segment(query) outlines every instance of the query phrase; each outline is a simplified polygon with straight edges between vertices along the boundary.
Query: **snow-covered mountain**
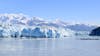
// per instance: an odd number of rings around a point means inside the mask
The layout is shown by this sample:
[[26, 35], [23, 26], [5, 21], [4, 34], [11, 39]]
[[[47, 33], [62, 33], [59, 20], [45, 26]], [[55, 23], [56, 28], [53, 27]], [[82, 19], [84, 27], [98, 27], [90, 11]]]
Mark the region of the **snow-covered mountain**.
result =
[[15, 35], [20, 36], [26, 37], [27, 36], [33, 37], [31, 36], [37, 37], [41, 37], [39, 36], [46, 37], [56, 37], [60, 36], [58, 37], [70, 36], [74, 35], [76, 31], [90, 31], [96, 27], [96, 26], [89, 25], [83, 24], [73, 24], [75, 25], [65, 22], [62, 21], [57, 19], [53, 21], [44, 20], [44, 19], [37, 17], [30, 17], [26, 15], [22, 14], [0, 14], [0, 25], [1, 23], [0, 29], [0, 33], [2, 33], [1, 36], [4, 35], [2, 36], [6, 35], [9, 36], [7, 35], [13, 36], [17, 36]]
[[70, 28], [71, 30], [80, 31], [89, 31], [94, 28], [96, 27], [96, 26], [85, 24], [71, 24], [57, 19], [53, 21], [47, 21], [46, 19], [44, 20], [43, 18], [35, 17], [30, 17], [26, 15], [22, 14], [0, 14], [0, 22], [4, 22], [14, 24], [21, 24], [22, 25], [35, 26], [33, 25], [38, 26], [44, 26], [42, 25], [49, 26], [59, 27]]

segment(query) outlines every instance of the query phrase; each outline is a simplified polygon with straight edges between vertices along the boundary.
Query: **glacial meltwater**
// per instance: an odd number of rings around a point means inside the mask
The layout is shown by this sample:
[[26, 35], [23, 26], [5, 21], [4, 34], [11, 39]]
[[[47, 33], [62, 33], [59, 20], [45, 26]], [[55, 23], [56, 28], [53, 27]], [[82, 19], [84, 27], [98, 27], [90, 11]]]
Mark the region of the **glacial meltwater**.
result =
[[[94, 38], [93, 36], [94, 39], [88, 39], [86, 35], [86, 38], [85, 36], [82, 36], [78, 37], [74, 37], [58, 38], [46, 38], [30, 39], [20, 39], [8, 38], [10, 39], [6, 38], [1, 38], [0, 41], [0, 56], [100, 56], [100, 41], [99, 39], [95, 39], [95, 36]], [[92, 38], [91, 36], [90, 38]]]

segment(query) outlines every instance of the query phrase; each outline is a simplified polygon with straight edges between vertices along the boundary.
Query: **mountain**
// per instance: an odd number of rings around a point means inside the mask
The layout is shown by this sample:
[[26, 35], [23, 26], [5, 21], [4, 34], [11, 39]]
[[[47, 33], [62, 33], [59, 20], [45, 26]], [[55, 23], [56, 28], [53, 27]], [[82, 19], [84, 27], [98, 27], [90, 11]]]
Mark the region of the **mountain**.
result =
[[95, 28], [98, 27], [93, 25], [80, 24], [77, 24], [73, 25], [69, 25], [65, 27], [75, 31], [90, 31]]
[[87, 31], [89, 32], [93, 29], [97, 27], [97, 26], [90, 25], [86, 24], [73, 24], [62, 21], [57, 19], [53, 21], [49, 21], [45, 19], [38, 17], [30, 17], [26, 15], [22, 14], [0, 14], [0, 26], [1, 24], [0, 29], [1, 27], [0, 32], [1, 34], [2, 32], [1, 36], [7, 35], [8, 37], [8, 35], [13, 36], [17, 36], [15, 35], [20, 36], [26, 37], [28, 36], [33, 37], [31, 36], [36, 37], [49, 37], [47, 38], [53, 37], [53, 39], [55, 35], [55, 37], [57, 36], [61, 37], [74, 35], [76, 33], [74, 32], [81, 31]]
[[96, 28], [97, 26], [90, 25], [86, 24], [73, 24], [62, 21], [58, 19], [57, 19], [53, 21], [47, 21], [46, 19], [44, 20], [43, 18], [37, 17], [30, 17], [26, 15], [22, 14], [0, 14], [0, 20], [1, 24], [3, 22], [14, 24], [26, 25], [31, 26], [35, 26], [33, 25], [37, 26], [41, 26], [45, 25], [46, 26], [50, 26], [59, 27], [68, 28], [72, 30], [79, 31], [90, 31], [92, 29]]
[[90, 33], [89, 35], [92, 36], [100, 36], [100, 27], [96, 27], [98, 28], [93, 29]]

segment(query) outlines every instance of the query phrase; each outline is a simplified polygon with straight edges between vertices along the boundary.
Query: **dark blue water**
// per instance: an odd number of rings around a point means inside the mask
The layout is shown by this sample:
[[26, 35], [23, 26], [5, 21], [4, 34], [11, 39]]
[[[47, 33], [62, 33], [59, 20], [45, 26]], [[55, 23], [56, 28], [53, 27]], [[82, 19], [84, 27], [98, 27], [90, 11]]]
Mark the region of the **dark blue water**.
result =
[[65, 38], [49, 39], [1, 39], [0, 42], [0, 56], [100, 56], [100, 40], [78, 40], [74, 38], [70, 37], [69, 38]]

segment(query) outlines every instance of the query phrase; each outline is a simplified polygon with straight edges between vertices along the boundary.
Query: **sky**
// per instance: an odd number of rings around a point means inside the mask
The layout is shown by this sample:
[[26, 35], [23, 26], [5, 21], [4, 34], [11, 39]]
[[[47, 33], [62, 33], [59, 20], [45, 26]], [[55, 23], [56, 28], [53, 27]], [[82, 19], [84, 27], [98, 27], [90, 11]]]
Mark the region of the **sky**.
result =
[[22, 13], [26, 15], [33, 16], [42, 17], [40, 18], [45, 18], [47, 20], [52, 20], [59, 19], [63, 21], [70, 22], [76, 22], [85, 23], [94, 24], [98, 24], [99, 26], [100, 22], [100, 0], [0, 0], [0, 14], [7, 13], [15, 13], [17, 14]]

